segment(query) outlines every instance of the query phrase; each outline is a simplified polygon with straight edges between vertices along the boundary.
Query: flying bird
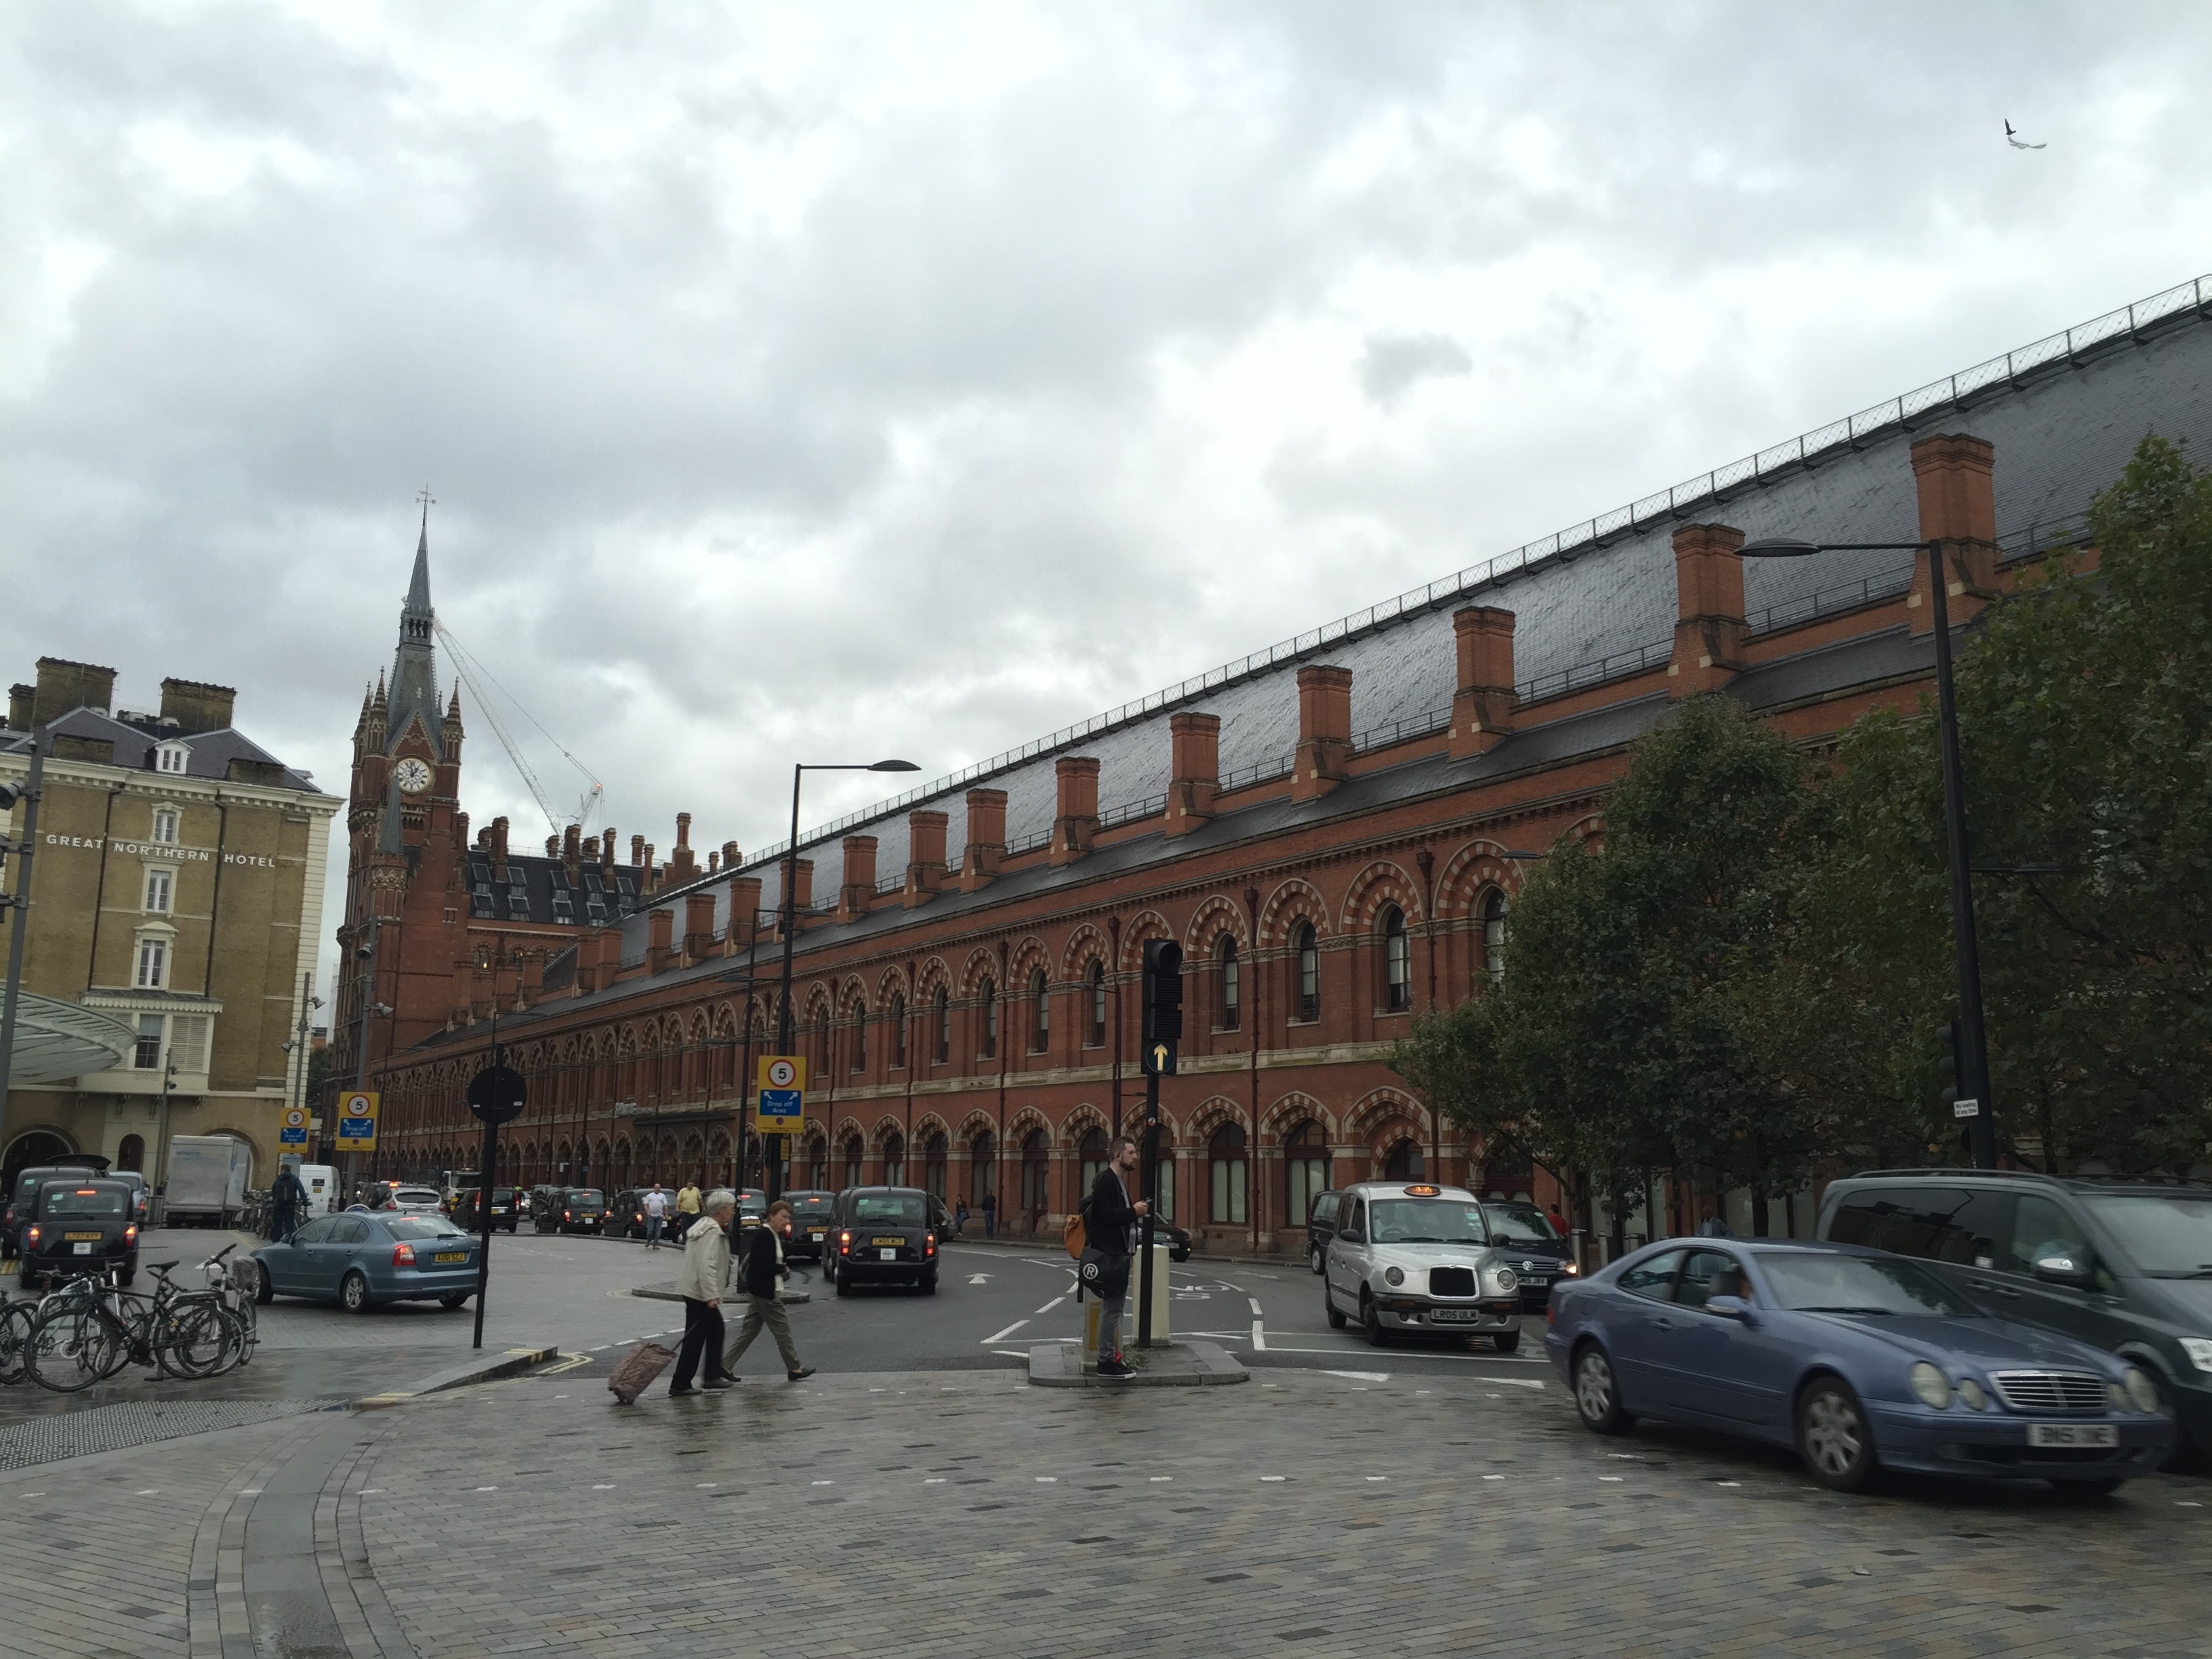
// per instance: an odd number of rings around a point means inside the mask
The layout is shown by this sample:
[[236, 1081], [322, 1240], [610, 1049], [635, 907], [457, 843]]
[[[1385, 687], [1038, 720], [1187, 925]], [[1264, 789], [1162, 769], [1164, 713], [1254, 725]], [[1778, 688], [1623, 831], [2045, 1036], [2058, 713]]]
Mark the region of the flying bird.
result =
[[2039, 150], [2047, 148], [2047, 143], [2031, 143], [2019, 138], [2012, 124], [2007, 119], [2004, 124], [2006, 137], [2009, 144], [2016, 149], [2027, 150]]

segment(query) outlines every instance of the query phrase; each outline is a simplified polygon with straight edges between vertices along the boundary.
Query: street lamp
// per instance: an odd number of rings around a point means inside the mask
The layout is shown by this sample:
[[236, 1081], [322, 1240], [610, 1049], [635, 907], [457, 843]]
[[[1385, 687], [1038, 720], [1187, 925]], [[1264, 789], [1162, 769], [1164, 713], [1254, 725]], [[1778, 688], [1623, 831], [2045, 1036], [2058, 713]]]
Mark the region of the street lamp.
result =
[[12, 895], [0, 895], [0, 909], [10, 913], [5, 988], [0, 988], [0, 1131], [4, 1131], [26, 939], [32, 862], [34, 852], [46, 743], [46, 734], [34, 728], [31, 739], [28, 777], [23, 784], [0, 784], [0, 830], [20, 799], [25, 805], [25, 829], [21, 842], [12, 843], [0, 832], [0, 873], [4, 873], [7, 856], [11, 851], [16, 857]]
[[1977, 1109], [1968, 1124], [1974, 1167], [1995, 1169], [1994, 1103], [1990, 1082], [1976, 927], [1974, 920], [1948, 609], [1948, 582], [1941, 538], [1910, 543], [1814, 543], [1790, 538], [1766, 538], [1749, 542], [1738, 550], [1743, 557], [1798, 557], [1831, 550], [1905, 551], [1926, 555], [1929, 563], [1937, 680], [1941, 763], [1963, 1042], [1960, 1064], [1971, 1073], [1958, 1079], [1961, 1095], [1970, 1095]]
[[[913, 772], [921, 769], [913, 762], [893, 758], [870, 763], [794, 764], [790, 834], [787, 849], [780, 908], [782, 945], [777, 1053], [789, 1054], [793, 1041], [792, 985], [796, 924], [795, 872], [799, 848], [800, 793], [803, 774], [809, 770], [855, 770], [882, 773]], [[767, 1197], [771, 1200], [780, 1195], [783, 1149], [781, 1134], [765, 1152]]]

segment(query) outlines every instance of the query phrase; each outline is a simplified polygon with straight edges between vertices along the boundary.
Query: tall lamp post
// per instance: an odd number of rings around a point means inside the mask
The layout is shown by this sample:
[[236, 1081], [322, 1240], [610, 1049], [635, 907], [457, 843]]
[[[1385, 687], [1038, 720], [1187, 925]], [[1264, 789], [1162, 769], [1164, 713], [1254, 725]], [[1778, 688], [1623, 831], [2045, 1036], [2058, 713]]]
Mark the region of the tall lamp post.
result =
[[4, 1130], [26, 939], [30, 878], [37, 828], [46, 740], [44, 733], [34, 729], [31, 743], [28, 777], [23, 785], [0, 785], [0, 815], [10, 815], [18, 799], [25, 803], [25, 829], [21, 842], [11, 843], [0, 834], [0, 872], [4, 872], [7, 854], [16, 855], [12, 894], [0, 895], [0, 908], [9, 912], [10, 924], [5, 988], [0, 990], [0, 1132]]
[[[871, 763], [794, 764], [790, 832], [780, 895], [780, 924], [782, 939], [777, 1054], [789, 1054], [793, 1037], [792, 990], [796, 922], [795, 873], [799, 846], [800, 793], [803, 774], [809, 770], [857, 770], [884, 773], [912, 772], [921, 769], [915, 763], [901, 759], [887, 759]], [[763, 1149], [767, 1198], [771, 1201], [781, 1193], [782, 1136], [775, 1135]]]
[[1928, 558], [1937, 681], [1940, 748], [1956, 963], [1960, 1002], [1960, 1093], [1977, 1107], [1967, 1124], [1974, 1167], [1985, 1170], [1996, 1168], [1994, 1110], [1987, 1056], [1983, 1000], [1963, 797], [1964, 785], [1957, 721], [1942, 538], [1910, 543], [1814, 543], [1788, 538], [1770, 538], [1749, 542], [1738, 550], [1743, 557], [1799, 557], [1832, 550], [1908, 551]]

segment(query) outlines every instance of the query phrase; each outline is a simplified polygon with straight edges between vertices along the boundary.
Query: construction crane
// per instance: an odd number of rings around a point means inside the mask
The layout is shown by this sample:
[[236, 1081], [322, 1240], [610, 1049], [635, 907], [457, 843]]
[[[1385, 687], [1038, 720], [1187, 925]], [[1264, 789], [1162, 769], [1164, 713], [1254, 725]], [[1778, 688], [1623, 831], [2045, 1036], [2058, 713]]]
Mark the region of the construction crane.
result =
[[436, 635], [445, 647], [456, 674], [486, 720], [544, 815], [552, 833], [560, 836], [565, 825], [556, 815], [548, 793], [501, 719], [492, 699], [485, 692], [486, 684], [496, 689], [503, 698], [544, 736], [581, 777], [586, 787], [571, 822], [586, 829], [604, 800], [604, 786], [586, 765], [566, 749], [458, 640], [442, 623], [433, 622]]

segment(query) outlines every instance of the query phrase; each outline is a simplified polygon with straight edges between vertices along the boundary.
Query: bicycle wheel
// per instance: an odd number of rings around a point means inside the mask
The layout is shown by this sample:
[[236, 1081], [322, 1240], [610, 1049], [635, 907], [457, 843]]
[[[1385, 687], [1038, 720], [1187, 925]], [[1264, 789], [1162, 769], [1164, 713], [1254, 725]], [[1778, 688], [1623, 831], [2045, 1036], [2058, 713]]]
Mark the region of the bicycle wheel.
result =
[[227, 1309], [240, 1327], [240, 1352], [236, 1364], [242, 1365], [250, 1362], [258, 1346], [258, 1307], [254, 1297], [250, 1295], [234, 1293], [227, 1304]]
[[27, 1364], [26, 1346], [34, 1316], [32, 1304], [15, 1303], [0, 1310], [0, 1384], [13, 1384], [23, 1379]]
[[149, 1341], [155, 1360], [162, 1370], [179, 1377], [197, 1378], [214, 1376], [234, 1364], [241, 1345], [235, 1322], [221, 1304], [212, 1299], [180, 1299], [159, 1315]]
[[128, 1342], [95, 1310], [63, 1306], [35, 1319], [24, 1346], [27, 1375], [37, 1384], [56, 1392], [78, 1392], [120, 1370], [128, 1358]]

